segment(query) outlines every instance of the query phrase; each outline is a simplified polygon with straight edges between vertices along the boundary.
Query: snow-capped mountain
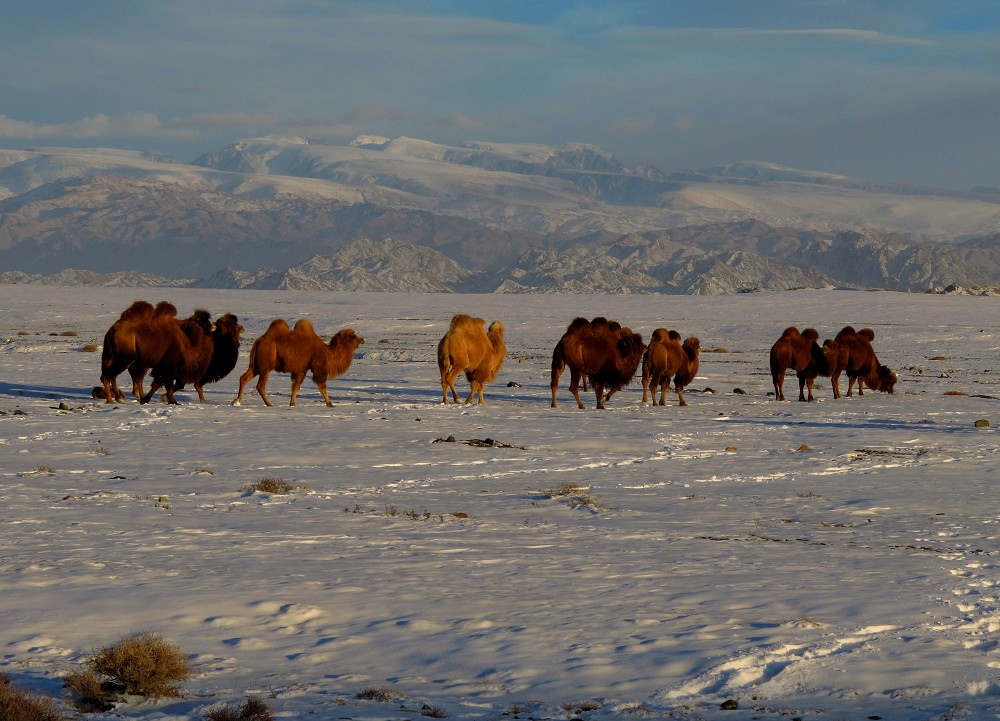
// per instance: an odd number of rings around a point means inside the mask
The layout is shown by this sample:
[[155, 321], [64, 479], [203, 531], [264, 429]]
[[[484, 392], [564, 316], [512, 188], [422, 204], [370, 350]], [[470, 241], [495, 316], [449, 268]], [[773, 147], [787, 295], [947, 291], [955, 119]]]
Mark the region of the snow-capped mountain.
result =
[[72, 267], [102, 273], [137, 271], [169, 279], [195, 278], [232, 287], [344, 287], [386, 290], [644, 292], [697, 293], [834, 284], [921, 291], [954, 283], [973, 286], [1000, 283], [1000, 195], [984, 191], [960, 193], [882, 184], [765, 163], [739, 163], [667, 175], [653, 167], [629, 168], [604, 149], [582, 144], [554, 146], [476, 142], [447, 146], [421, 140], [367, 135], [340, 146], [304, 138], [246, 139], [186, 163], [151, 154], [107, 149], [45, 149], [0, 152], [0, 270], [49, 275]]

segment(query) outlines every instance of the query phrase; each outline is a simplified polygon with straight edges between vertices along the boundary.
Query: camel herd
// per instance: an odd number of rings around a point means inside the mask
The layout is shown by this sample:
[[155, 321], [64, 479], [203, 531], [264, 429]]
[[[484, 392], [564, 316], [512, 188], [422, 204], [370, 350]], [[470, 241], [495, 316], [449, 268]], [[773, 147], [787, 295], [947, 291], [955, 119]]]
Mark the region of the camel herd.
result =
[[[234, 314], [225, 314], [213, 322], [208, 311], [198, 309], [188, 318], [178, 320], [176, 307], [163, 300], [155, 306], [140, 299], [127, 308], [105, 334], [101, 365], [101, 385], [93, 389], [93, 395], [111, 404], [125, 399], [116, 377], [128, 370], [134, 397], [147, 404], [161, 387], [168, 403], [177, 403], [173, 393], [191, 383], [204, 403], [203, 385], [224, 379], [236, 367], [243, 328]], [[559, 380], [566, 367], [570, 370], [569, 390], [581, 410], [580, 385], [593, 387], [598, 410], [620, 389], [632, 382], [641, 365], [643, 403], [665, 405], [665, 394], [672, 382], [681, 407], [687, 405], [682, 391], [694, 380], [699, 368], [700, 340], [696, 337], [683, 338], [678, 331], [657, 327], [647, 345], [640, 334], [614, 320], [574, 318], [553, 349], [550, 380], [551, 406], [555, 409]], [[840, 398], [840, 374], [847, 374], [849, 397], [857, 381], [859, 396], [865, 387], [893, 394], [897, 375], [879, 362], [872, 346], [874, 331], [847, 326], [820, 346], [817, 330], [788, 327], [770, 349], [770, 368], [776, 400], [785, 400], [783, 385], [786, 372], [792, 369], [799, 379], [799, 401], [813, 401], [813, 382], [817, 376], [831, 377], [834, 398]], [[327, 343], [319, 337], [308, 319], [299, 319], [292, 328], [284, 319], [276, 319], [251, 346], [248, 369], [241, 375], [234, 405], [241, 405], [246, 385], [257, 376], [256, 389], [266, 406], [272, 406], [265, 389], [272, 370], [291, 375], [291, 407], [307, 374], [311, 374], [327, 406], [333, 406], [325, 384], [348, 371], [356, 351], [366, 341], [349, 328], [338, 331]], [[436, 347], [443, 404], [447, 405], [449, 390], [455, 404], [460, 402], [454, 382], [463, 372], [471, 387], [464, 403], [484, 403], [484, 385], [494, 381], [506, 357], [503, 323], [494, 320], [487, 329], [484, 319], [458, 313]], [[152, 374], [150, 391], [143, 388], [146, 373]]]

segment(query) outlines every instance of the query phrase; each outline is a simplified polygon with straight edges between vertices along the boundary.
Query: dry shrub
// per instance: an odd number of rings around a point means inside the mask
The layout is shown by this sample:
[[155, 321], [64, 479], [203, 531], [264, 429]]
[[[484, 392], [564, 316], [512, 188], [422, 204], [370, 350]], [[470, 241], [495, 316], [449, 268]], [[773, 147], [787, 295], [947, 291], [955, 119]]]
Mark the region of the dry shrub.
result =
[[294, 490], [308, 490], [308, 486], [301, 484], [296, 485], [280, 478], [265, 477], [254, 483], [246, 486], [244, 486], [241, 490], [248, 493], [257, 492], [267, 493], [277, 495], [285, 495], [290, 493]]
[[963, 391], [955, 390], [951, 390], [944, 392], [944, 395], [953, 396], [968, 396], [967, 392]]
[[105, 677], [118, 684], [129, 694], [155, 697], [180, 695], [177, 683], [186, 679], [192, 673], [189, 661], [177, 645], [151, 631], [123, 638], [118, 642], [100, 649], [96, 655], [87, 661], [88, 668], [100, 677]]
[[59, 710], [54, 700], [46, 696], [25, 691], [14, 687], [4, 673], [0, 675], [0, 718], [4, 721], [62, 721], [65, 717]]
[[91, 343], [87, 343], [81, 348], [82, 352], [90, 353], [94, 353], [100, 351], [100, 347], [97, 345]]
[[380, 686], [376, 687], [366, 687], [362, 689], [357, 693], [356, 698], [366, 700], [380, 702], [390, 702], [398, 698], [404, 698], [405, 694], [388, 686]]
[[234, 706], [228, 703], [221, 707], [206, 712], [205, 721], [273, 721], [274, 715], [269, 705], [257, 697], [249, 697], [243, 704]]
[[76, 706], [83, 713], [101, 712], [111, 710], [120, 690], [112, 683], [107, 682], [103, 683], [93, 671], [86, 669], [72, 672], [64, 680], [65, 686], [76, 695]]
[[564, 481], [559, 486], [544, 492], [550, 498], [565, 497], [573, 508], [585, 507], [593, 511], [600, 510], [604, 508], [603, 504], [598, 496], [592, 493], [586, 488], [570, 481]]
[[74, 330], [67, 330], [59, 333], [60, 336], [67, 337], [75, 337], [79, 334]]

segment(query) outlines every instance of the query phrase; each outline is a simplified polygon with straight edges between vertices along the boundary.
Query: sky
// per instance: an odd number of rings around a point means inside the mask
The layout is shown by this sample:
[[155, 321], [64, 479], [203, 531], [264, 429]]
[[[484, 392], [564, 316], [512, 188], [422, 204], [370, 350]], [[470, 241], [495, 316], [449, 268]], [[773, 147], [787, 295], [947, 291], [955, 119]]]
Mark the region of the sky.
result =
[[962, 189], [1000, 185], [1000, 4], [992, 0], [715, 0], [711, 1], [429, 0], [398, 1], [240, 0], [151, 2], [132, 0], [38, 0], [5, 8], [0, 26], [0, 147], [90, 146], [163, 152], [186, 161], [245, 137], [306, 134], [339, 145], [362, 133], [415, 137], [447, 144], [475, 141], [556, 144], [579, 141], [600, 146], [628, 165], [653, 165], [668, 173], [751, 159], [867, 179]]

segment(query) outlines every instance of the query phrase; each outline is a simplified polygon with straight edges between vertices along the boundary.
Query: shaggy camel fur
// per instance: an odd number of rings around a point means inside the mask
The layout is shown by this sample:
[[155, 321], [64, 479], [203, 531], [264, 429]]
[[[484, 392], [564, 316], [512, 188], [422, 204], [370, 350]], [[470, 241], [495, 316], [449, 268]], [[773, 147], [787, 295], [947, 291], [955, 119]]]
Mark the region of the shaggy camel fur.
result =
[[[813, 328], [807, 328], [801, 333], [793, 326], [785, 329], [781, 336], [773, 345], [770, 351], [770, 367], [775, 393], [776, 400], [784, 401], [783, 385], [786, 371], [790, 369], [795, 370], [798, 376], [800, 392], [799, 401], [813, 401], [813, 383], [817, 376], [829, 376], [832, 356], [836, 351], [835, 347], [821, 348], [817, 342], [820, 334]], [[808, 398], [803, 391], [808, 387]]]
[[[579, 395], [579, 385], [581, 378], [588, 378], [596, 395], [596, 409], [604, 409], [604, 402], [619, 389], [631, 382], [639, 366], [646, 347], [640, 335], [612, 321], [599, 317], [591, 321], [581, 318], [574, 319], [553, 350], [550, 385], [552, 398], [551, 407], [557, 407], [556, 395], [560, 376], [565, 367], [569, 367], [571, 374], [569, 389], [581, 409], [586, 408]], [[605, 388], [610, 391], [605, 395]]]
[[[117, 384], [117, 376], [126, 369], [130, 369], [139, 354], [139, 328], [149, 325], [156, 311], [153, 305], [146, 301], [138, 300], [121, 313], [120, 317], [106, 332], [103, 345], [101, 366], [102, 396], [109, 403], [124, 401], [125, 396]], [[132, 374], [133, 384], [133, 393], [137, 399], [143, 396], [142, 382], [146, 370], [142, 369], [141, 375]], [[176, 308], [162, 300], [160, 306], [162, 314], [173, 310], [171, 317], [176, 314]]]
[[216, 329], [207, 311], [199, 309], [190, 317], [172, 326], [170, 336], [170, 340], [158, 362], [151, 364], [152, 374], [152, 381], [150, 389], [141, 399], [141, 403], [149, 403], [158, 389], [162, 386], [168, 403], [177, 404], [173, 391], [186, 383], [198, 381], [205, 373], [211, 362], [213, 351], [212, 333]]
[[[149, 396], [143, 393], [142, 382], [148, 369], [153, 369], [163, 383], [168, 376], [176, 378], [177, 374], [190, 375], [205, 363], [203, 338], [204, 332], [211, 332], [211, 324], [207, 311], [200, 310], [187, 320], [186, 333], [176, 318], [177, 308], [164, 300], [154, 307], [146, 301], [135, 301], [106, 332], [102, 354], [101, 380], [107, 404], [124, 400], [124, 394], [117, 385], [117, 376], [127, 368], [133, 380], [133, 394], [142, 401]], [[171, 381], [167, 396], [169, 402], [176, 403], [172, 393], [175, 381]]]
[[232, 404], [241, 405], [245, 386], [254, 377], [260, 375], [255, 388], [267, 407], [272, 405], [266, 393], [266, 386], [269, 373], [273, 371], [290, 374], [292, 379], [290, 406], [295, 406], [296, 396], [307, 373], [310, 372], [327, 406], [332, 406], [326, 387], [327, 380], [338, 377], [347, 371], [351, 364], [355, 351], [366, 341], [349, 328], [341, 330], [332, 337], [328, 345], [319, 337], [308, 319], [299, 319], [292, 330], [283, 319], [274, 320], [265, 333], [255, 341], [251, 349], [248, 370], [240, 376], [238, 395]]
[[651, 403], [657, 404], [656, 394], [658, 386], [660, 390], [658, 405], [665, 405], [665, 395], [672, 377], [680, 406], [687, 406], [682, 390], [694, 379], [698, 369], [700, 349], [700, 341], [693, 336], [681, 343], [681, 336], [677, 331], [658, 328], [654, 332], [644, 355], [642, 363], [643, 403], [647, 402], [649, 388], [652, 388]]
[[[244, 328], [239, 322], [237, 316], [228, 313], [215, 320], [215, 329], [211, 335], [213, 349], [210, 362], [202, 377], [194, 383], [194, 387], [198, 394], [201, 402], [205, 403], [204, 385], [222, 380], [234, 369], [238, 360], [241, 337]], [[183, 388], [183, 384], [179, 384], [173, 388], [175, 392]]]
[[839, 383], [841, 372], [846, 372], [848, 379], [847, 397], [851, 397], [855, 379], [858, 385], [858, 394], [863, 396], [863, 388], [866, 383], [870, 389], [892, 394], [898, 378], [896, 374], [886, 366], [880, 364], [871, 344], [875, 336], [874, 331], [867, 327], [858, 331], [848, 324], [833, 339], [824, 341], [824, 347], [830, 346], [833, 350], [833, 362], [831, 368], [831, 376], [834, 398], [841, 398]]
[[478, 404], [484, 404], [484, 384], [494, 380], [505, 359], [506, 351], [503, 323], [493, 320], [488, 329], [484, 330], [485, 320], [458, 313], [452, 318], [449, 329], [438, 343], [437, 355], [442, 391], [442, 403], [447, 405], [449, 388], [455, 403], [460, 401], [454, 384], [455, 380], [463, 371], [470, 384], [470, 393], [464, 403], [469, 404], [478, 394]]

